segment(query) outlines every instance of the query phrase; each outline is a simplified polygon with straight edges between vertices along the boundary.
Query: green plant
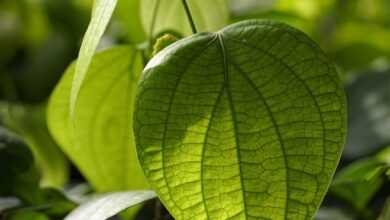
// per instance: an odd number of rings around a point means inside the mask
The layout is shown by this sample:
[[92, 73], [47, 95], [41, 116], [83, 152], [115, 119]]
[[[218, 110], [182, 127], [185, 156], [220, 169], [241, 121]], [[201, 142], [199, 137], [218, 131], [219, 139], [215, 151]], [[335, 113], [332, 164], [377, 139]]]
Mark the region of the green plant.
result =
[[[53, 95], [49, 107], [49, 123], [54, 136], [61, 141], [61, 145], [98, 190], [116, 188], [103, 180], [108, 173], [118, 171], [118, 175], [111, 176], [114, 185], [124, 172], [114, 168], [121, 158], [130, 155], [132, 136], [131, 122], [134, 117], [135, 138], [142, 167], [150, 184], [176, 219], [226, 219], [233, 218], [303, 219], [312, 218], [324, 197], [339, 160], [345, 137], [346, 113], [345, 95], [335, 68], [316, 44], [300, 31], [280, 23], [251, 20], [231, 25], [216, 33], [197, 34], [174, 43], [151, 59], [145, 69], [139, 84], [134, 116], [132, 115], [135, 86], [141, 67], [140, 52], [135, 48], [115, 48], [92, 57], [93, 52], [113, 11], [116, 1], [97, 1], [90, 26], [86, 34], [78, 61], [65, 75]], [[148, 34], [153, 37], [153, 30], [177, 29], [180, 33], [186, 35], [190, 26], [195, 33], [197, 16], [204, 21], [210, 13], [200, 11], [193, 15], [186, 1], [182, 1], [184, 8], [162, 1], [149, 1], [156, 5], [150, 21], [146, 19]], [[189, 24], [176, 24], [169, 19], [159, 18], [164, 7], [171, 7], [188, 16]], [[147, 185], [136, 185], [138, 168], [134, 167], [129, 174], [133, 181], [125, 188], [139, 189]], [[98, 167], [92, 162], [101, 158], [115, 158], [113, 166], [108, 160], [105, 167]], [[200, 24], [201, 30], [214, 29]], [[195, 2], [191, 2], [191, 9], [198, 8]], [[109, 122], [112, 129], [120, 130], [106, 131]], [[136, 159], [124, 160], [133, 163]], [[217, 27], [222, 25], [210, 23]]]
[[[70, 64], [52, 92], [47, 104], [31, 105], [12, 101], [18, 100], [18, 84], [0, 70], [0, 99], [3, 95], [11, 101], [0, 105], [0, 115], [5, 127], [11, 129], [22, 138], [16, 144], [8, 139], [0, 140], [0, 156], [3, 160], [2, 177], [9, 176], [9, 181], [2, 181], [0, 188], [1, 196], [13, 196], [17, 203], [7, 202], [4, 217], [12, 219], [107, 219], [118, 214], [124, 219], [134, 219], [144, 202], [155, 198], [154, 219], [206, 219], [213, 220], [236, 219], [314, 219], [326, 195], [343, 202], [350, 213], [338, 208], [325, 219], [348, 219], [348, 214], [363, 220], [386, 219], [388, 215], [388, 204], [382, 207], [387, 195], [381, 198], [380, 210], [370, 203], [389, 180], [389, 149], [343, 164], [335, 177], [347, 136], [347, 101], [344, 87], [349, 71], [365, 68], [376, 58], [388, 56], [388, 47], [378, 40], [389, 32], [368, 22], [363, 29], [379, 31], [364, 39], [357, 29], [360, 21], [348, 7], [356, 4], [328, 0], [317, 3], [309, 0], [298, 3], [282, 0], [269, 5], [261, 5], [260, 1], [244, 0], [235, 8], [226, 0], [207, 1], [203, 0], [73, 0], [77, 3], [45, 3], [52, 15], [62, 21], [70, 19], [57, 14], [60, 8], [85, 7], [93, 6], [90, 22], [81, 44], [77, 60]], [[91, 187], [75, 196], [64, 184], [73, 183], [69, 178], [68, 162], [57, 148], [57, 144]], [[352, 18], [332, 20], [330, 15], [338, 15], [344, 9]], [[106, 50], [105, 41], [101, 41], [106, 31], [113, 40]], [[367, 57], [351, 56], [362, 49], [367, 51]], [[34, 32], [36, 39], [41, 39], [48, 30]], [[0, 137], [16, 137], [0, 130]], [[170, 214], [165, 216], [158, 200]], [[322, 219], [322, 212], [333, 208], [326, 207], [316, 217]], [[26, 157], [26, 164], [16, 162]]]

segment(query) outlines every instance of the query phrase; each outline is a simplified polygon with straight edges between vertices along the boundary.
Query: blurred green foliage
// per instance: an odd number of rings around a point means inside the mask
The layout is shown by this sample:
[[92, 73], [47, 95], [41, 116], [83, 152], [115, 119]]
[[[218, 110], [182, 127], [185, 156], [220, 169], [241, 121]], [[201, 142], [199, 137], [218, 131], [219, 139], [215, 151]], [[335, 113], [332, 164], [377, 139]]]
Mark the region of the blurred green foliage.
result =
[[[252, 18], [262, 18], [282, 21], [302, 30], [312, 37], [329, 55], [336, 63], [345, 82], [348, 94], [350, 110], [348, 146], [342, 161], [342, 166], [331, 187], [331, 192], [325, 200], [323, 214], [347, 212], [352, 219], [373, 219], [380, 215], [379, 220], [388, 220], [390, 204], [383, 202], [390, 197], [388, 187], [389, 148], [385, 148], [390, 142], [389, 98], [390, 56], [390, 0], [220, 0], [197, 5], [197, 18], [203, 18], [202, 30], [211, 31], [210, 27], [217, 29], [225, 24]], [[79, 165], [68, 161], [48, 131], [45, 110], [48, 98], [69, 64], [76, 59], [84, 33], [89, 21], [94, 0], [1, 0], [0, 5], [0, 105], [0, 121], [4, 124], [0, 128], [0, 196], [13, 196], [21, 199], [21, 204], [6, 211], [7, 215], [10, 219], [50, 219], [63, 218], [75, 205], [62, 194], [64, 186], [85, 180], [78, 173]], [[153, 35], [149, 34], [153, 12], [152, 1], [130, 0], [118, 0], [117, 8], [106, 33], [99, 45], [98, 51], [116, 44], [129, 44], [136, 49], [145, 64], [151, 56], [152, 48], [157, 36], [162, 36], [166, 31], [175, 32], [174, 36], [191, 35], [189, 26], [178, 1], [162, 0], [163, 4]], [[223, 16], [213, 18], [216, 11], [223, 11]], [[69, 163], [77, 167], [69, 174]], [[99, 159], [99, 163], [104, 164], [104, 155]], [[43, 187], [56, 187], [57, 189], [48, 189]], [[115, 190], [106, 187], [104, 191]]]

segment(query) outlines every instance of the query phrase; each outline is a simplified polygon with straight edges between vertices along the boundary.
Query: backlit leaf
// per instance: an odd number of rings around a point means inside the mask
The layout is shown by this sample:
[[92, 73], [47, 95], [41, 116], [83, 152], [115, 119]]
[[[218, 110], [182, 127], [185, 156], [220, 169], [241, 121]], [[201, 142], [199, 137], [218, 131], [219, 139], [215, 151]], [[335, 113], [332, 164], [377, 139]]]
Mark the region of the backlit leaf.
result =
[[346, 127], [346, 104], [344, 90], [333, 65], [318, 46], [303, 33], [284, 24], [266, 21], [252, 20], [232, 25], [216, 33], [203, 33], [178, 41], [157, 54], [145, 68], [139, 87], [134, 118], [136, 142], [141, 163], [147, 178], [175, 219], [208, 219], [212, 220], [227, 219], [311, 219], [321, 203], [339, 160], [345, 139]]
[[74, 162], [94, 187], [99, 191], [106, 191], [136, 189], [144, 189], [145, 181], [137, 160], [132, 131], [131, 127], [133, 110], [133, 102], [137, 80], [142, 70], [142, 61], [140, 53], [131, 47], [124, 46], [114, 48], [97, 54], [93, 59], [84, 83], [80, 91], [78, 101], [75, 107], [74, 116], [74, 122], [69, 123], [69, 99], [71, 91], [72, 79], [75, 69], [75, 65], [71, 65], [56, 88], [50, 100], [48, 108], [48, 117], [49, 129], [64, 151]]
[[72, 88], [70, 98], [70, 106], [71, 115], [73, 115], [80, 89], [86, 76], [90, 63], [97, 47], [111, 18], [117, 2], [117, 0], [95, 0], [94, 6], [90, 23], [83, 39], [79, 54], [79, 58], [76, 64], [76, 72], [73, 77]]

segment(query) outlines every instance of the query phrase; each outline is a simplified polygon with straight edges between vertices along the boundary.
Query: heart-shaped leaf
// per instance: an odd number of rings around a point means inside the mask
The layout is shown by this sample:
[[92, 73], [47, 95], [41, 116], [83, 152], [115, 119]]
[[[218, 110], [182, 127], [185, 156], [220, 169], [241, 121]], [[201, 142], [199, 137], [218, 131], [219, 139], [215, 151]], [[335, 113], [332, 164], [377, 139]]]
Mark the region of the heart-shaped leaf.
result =
[[265, 21], [251, 20], [232, 25], [216, 33], [202, 33], [179, 41], [163, 50], [151, 60], [145, 69], [140, 83], [136, 104], [134, 126], [138, 153], [146, 176], [164, 203], [176, 219], [311, 219], [318, 208], [327, 190], [339, 160], [345, 140], [346, 126], [346, 104], [344, 90], [334, 66], [326, 57], [320, 48], [302, 32], [283, 24]]

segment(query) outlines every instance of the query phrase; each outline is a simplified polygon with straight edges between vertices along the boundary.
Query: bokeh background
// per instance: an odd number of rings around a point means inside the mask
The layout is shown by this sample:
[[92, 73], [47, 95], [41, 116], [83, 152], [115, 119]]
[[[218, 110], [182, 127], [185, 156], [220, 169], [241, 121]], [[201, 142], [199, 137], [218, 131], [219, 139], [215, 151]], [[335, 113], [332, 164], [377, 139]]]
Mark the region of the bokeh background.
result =
[[[390, 187], [389, 180], [382, 171], [386, 168], [379, 166], [374, 158], [390, 158], [386, 150], [390, 143], [390, 0], [230, 0], [229, 5], [230, 19], [231, 23], [245, 19], [258, 18], [280, 20], [305, 32], [314, 39], [336, 64], [346, 89], [348, 101], [348, 140], [338, 172], [339, 178], [332, 186], [317, 217], [318, 220], [371, 219], [390, 220]], [[36, 175], [31, 180], [39, 183], [39, 187], [63, 186], [59, 192], [45, 192], [43, 197], [34, 195], [26, 182], [21, 183], [28, 193], [21, 193], [17, 195], [28, 195], [20, 198], [1, 189], [0, 206], [0, 216], [11, 218], [9, 213], [5, 215], [5, 211], [13, 204], [12, 213], [25, 212], [12, 218], [18, 219], [60, 219], [76, 206], [63, 197], [75, 196], [92, 192], [83, 176], [62, 152], [48, 131], [46, 124], [45, 109], [48, 98], [67, 67], [77, 56], [81, 42], [89, 21], [93, 3], [93, 0], [0, 0], [0, 117], [4, 127], [22, 136], [28, 147], [32, 152]], [[140, 0], [129, 0], [132, 4], [127, 4], [120, 0], [110, 25], [99, 46], [99, 51], [119, 43], [141, 44], [145, 39], [145, 33], [130, 31], [138, 25], [140, 15], [138, 9]], [[162, 206], [157, 201], [147, 202], [138, 214], [137, 219], [169, 219]], [[5, 187], [6, 167], [12, 169], [30, 158], [22, 156], [13, 161], [7, 160], [4, 151], [0, 150], [1, 187]], [[50, 214], [41, 214], [39, 205], [50, 203], [59, 210], [51, 210]], [[26, 211], [25, 207], [33, 207], [32, 211]]]

